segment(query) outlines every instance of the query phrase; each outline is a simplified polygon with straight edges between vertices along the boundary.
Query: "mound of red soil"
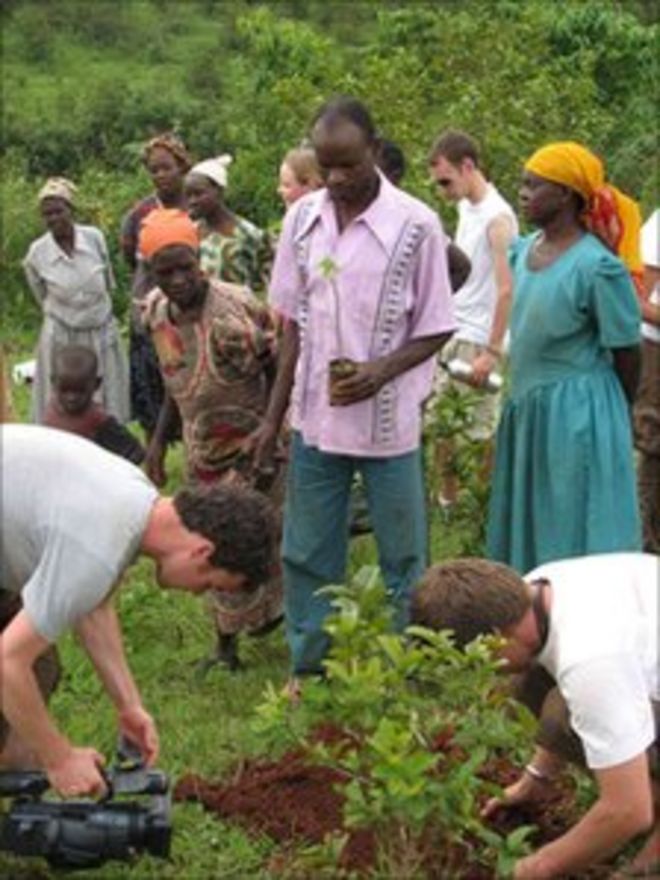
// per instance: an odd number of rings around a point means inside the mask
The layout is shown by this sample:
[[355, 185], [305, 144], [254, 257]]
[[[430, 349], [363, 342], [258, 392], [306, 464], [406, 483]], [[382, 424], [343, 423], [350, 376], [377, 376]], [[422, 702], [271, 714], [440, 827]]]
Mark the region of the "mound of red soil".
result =
[[[307, 763], [301, 752], [289, 752], [276, 762], [248, 761], [241, 765], [229, 782], [213, 783], [194, 775], [186, 775], [176, 784], [175, 800], [196, 800], [222, 818], [239, 823], [249, 830], [266, 834], [286, 847], [302, 843], [320, 843], [330, 832], [343, 831], [342, 814], [344, 798], [340, 788], [345, 780], [338, 770]], [[568, 782], [553, 787], [544, 804], [500, 813], [493, 824], [498, 831], [506, 833], [523, 824], [533, 824], [539, 828], [533, 839], [536, 845], [549, 841], [565, 831], [576, 820], [572, 804], [572, 785]], [[367, 830], [350, 831], [341, 859], [342, 867], [360, 872], [374, 865], [376, 853], [374, 835]], [[490, 781], [504, 786], [515, 780], [520, 772], [504, 759], [494, 759], [486, 764], [481, 775]], [[465, 864], [458, 875], [465, 880], [492, 880], [492, 870], [479, 865]], [[326, 742], [340, 742], [346, 735], [329, 727], [317, 731], [317, 738]], [[449, 742], [442, 741], [436, 744], [443, 752], [452, 748]], [[428, 876], [434, 877], [433, 864], [430, 858]], [[462, 863], [462, 854], [457, 853], [458, 862]]]
[[[320, 843], [328, 833], [342, 829], [343, 796], [339, 790], [343, 779], [339, 772], [329, 768], [306, 763], [301, 753], [289, 752], [276, 762], [246, 762], [231, 782], [214, 784], [194, 775], [184, 776], [177, 785], [174, 796], [176, 800], [196, 800], [220, 817], [238, 822], [249, 830], [261, 832], [283, 844], [294, 842]], [[375, 852], [373, 836], [368, 832], [353, 832], [344, 850], [342, 861], [356, 871], [374, 864]]]

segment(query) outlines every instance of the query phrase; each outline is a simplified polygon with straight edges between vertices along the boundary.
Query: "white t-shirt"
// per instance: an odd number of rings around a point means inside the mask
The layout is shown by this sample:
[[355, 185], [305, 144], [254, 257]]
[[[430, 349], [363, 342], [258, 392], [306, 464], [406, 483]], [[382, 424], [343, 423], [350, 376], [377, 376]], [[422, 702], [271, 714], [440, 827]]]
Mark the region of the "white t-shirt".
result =
[[[660, 267], [660, 209], [656, 209], [643, 226], [641, 234], [641, 246], [643, 264], [656, 268]], [[642, 336], [660, 344], [660, 327], [654, 325], [647, 322], [642, 322]], [[649, 297], [650, 304], [660, 307], [660, 285], [657, 281]]]
[[137, 555], [152, 507], [158, 496], [157, 490], [136, 466], [78, 436], [40, 426], [7, 424], [0, 427], [0, 496], [2, 504], [2, 534], [0, 540], [0, 586], [8, 591], [22, 594], [24, 608], [37, 631], [51, 643], [79, 618], [99, 605], [111, 591], [125, 569]]
[[656, 734], [651, 701], [660, 701], [659, 638], [660, 557], [639, 553], [613, 553], [570, 559], [543, 565], [525, 576], [527, 581], [542, 577], [551, 582], [552, 600], [548, 640], [538, 659], [555, 680], [569, 708], [572, 727], [582, 740], [589, 768], [599, 769], [618, 765], [644, 752], [654, 741]]
[[488, 237], [488, 227], [495, 218], [502, 216], [510, 218], [513, 236], [518, 234], [518, 226], [516, 217], [511, 207], [503, 198], [492, 184], [488, 184], [488, 191], [483, 199], [475, 204], [464, 198], [458, 204], [459, 219], [455, 239], [456, 243], [471, 260], [471, 271], [466, 281], [453, 297], [454, 314], [459, 327], [454, 335], [455, 339], [465, 340], [478, 344], [486, 344], [489, 340], [497, 296], [492, 250]]

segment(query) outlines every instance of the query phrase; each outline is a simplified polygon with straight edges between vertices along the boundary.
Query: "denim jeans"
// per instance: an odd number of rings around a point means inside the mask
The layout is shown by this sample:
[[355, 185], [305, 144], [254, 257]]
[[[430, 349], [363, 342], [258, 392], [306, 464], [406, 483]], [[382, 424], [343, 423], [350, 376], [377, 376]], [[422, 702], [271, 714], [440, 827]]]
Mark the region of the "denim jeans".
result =
[[316, 673], [322, 671], [322, 661], [328, 650], [328, 638], [322, 629], [325, 618], [331, 609], [329, 597], [315, 594], [321, 586], [344, 582], [348, 547], [350, 488], [354, 472], [361, 473], [366, 492], [370, 519], [377, 545], [379, 565], [394, 608], [396, 628], [407, 626], [411, 590], [424, 572], [427, 562], [427, 532], [421, 449], [389, 458], [357, 457], [322, 452], [306, 445], [297, 431], [292, 439], [284, 517], [283, 549], [284, 601], [287, 637], [292, 657], [293, 673], [299, 675]]

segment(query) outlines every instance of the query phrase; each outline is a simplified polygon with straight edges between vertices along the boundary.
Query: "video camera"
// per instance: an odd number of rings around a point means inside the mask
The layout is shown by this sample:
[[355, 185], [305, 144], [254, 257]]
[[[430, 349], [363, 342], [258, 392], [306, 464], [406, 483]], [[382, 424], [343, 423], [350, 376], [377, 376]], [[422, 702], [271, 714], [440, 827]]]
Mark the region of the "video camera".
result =
[[[96, 867], [111, 859], [127, 861], [144, 852], [163, 858], [169, 857], [171, 834], [169, 780], [163, 771], [146, 769], [132, 747], [120, 744], [117, 754], [117, 763], [104, 774], [109, 793], [102, 801], [57, 801], [40, 799], [49, 787], [47, 776], [39, 771], [0, 772], [0, 798], [13, 798], [7, 812], [0, 812], [0, 849], [21, 856], [37, 856], [45, 858], [53, 868], [83, 869]], [[149, 801], [125, 800], [125, 796], [149, 796]]]

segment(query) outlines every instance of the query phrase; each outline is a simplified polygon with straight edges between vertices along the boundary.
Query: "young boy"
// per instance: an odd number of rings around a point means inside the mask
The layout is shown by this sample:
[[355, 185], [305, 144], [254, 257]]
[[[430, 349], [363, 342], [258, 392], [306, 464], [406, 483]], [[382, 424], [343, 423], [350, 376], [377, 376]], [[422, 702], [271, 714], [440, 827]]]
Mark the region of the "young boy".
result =
[[102, 381], [98, 373], [98, 357], [92, 349], [76, 345], [68, 345], [56, 350], [53, 357], [51, 380], [53, 391], [43, 422], [46, 426], [70, 432], [86, 438], [100, 446], [138, 465], [143, 461], [145, 454], [143, 447], [127, 428], [106, 412], [93, 398]]

